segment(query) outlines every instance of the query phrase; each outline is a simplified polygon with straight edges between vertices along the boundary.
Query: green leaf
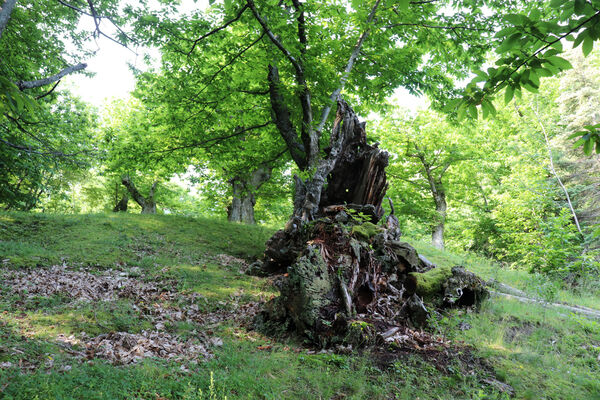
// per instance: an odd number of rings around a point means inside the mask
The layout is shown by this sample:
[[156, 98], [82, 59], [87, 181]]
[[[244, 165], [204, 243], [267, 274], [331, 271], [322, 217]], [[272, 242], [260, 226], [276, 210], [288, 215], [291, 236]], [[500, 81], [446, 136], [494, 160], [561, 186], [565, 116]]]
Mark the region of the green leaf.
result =
[[574, 133], [569, 136], [568, 135], [568, 139], [571, 139], [585, 135], [588, 132], [584, 131], [579, 131], [575, 133]]
[[586, 37], [583, 42], [582, 51], [585, 57], [586, 56], [587, 57], [591, 52], [593, 49], [594, 41], [590, 36], [586, 36]]
[[509, 85], [506, 89], [504, 96], [504, 100], [507, 105], [514, 97], [514, 89], [513, 87]]
[[554, 8], [558, 8], [568, 1], [569, 0], [552, 0], [550, 3], [550, 7]]
[[503, 17], [504, 19], [505, 20], [513, 25], [519, 25], [523, 24], [524, 21], [525, 23], [525, 18], [523, 15], [517, 14], [508, 14]]
[[575, 0], [574, 3], [574, 11], [575, 13], [580, 15], [584, 13], [586, 1], [584, 0]]
[[536, 87], [528, 82], [527, 82], [523, 84], [522, 87], [529, 91], [533, 93], [539, 93], [539, 89], [540, 88]]
[[410, 0], [399, 0], [397, 3], [398, 8], [403, 11], [409, 10], [408, 9], [410, 4]]
[[592, 153], [593, 147], [594, 142], [591, 140], [587, 140], [584, 145], [584, 148], [583, 148], [585, 155], [589, 156]]
[[547, 58], [548, 62], [562, 70], [566, 70], [571, 69], [573, 68], [570, 62], [567, 60], [561, 57], [557, 56], [552, 56]]
[[584, 138], [580, 138], [580, 139], [576, 141], [573, 145], [573, 148], [577, 148], [584, 144], [587, 140]]
[[467, 111], [469, 115], [472, 119], [477, 119], [478, 117], [478, 111], [476, 105], [470, 105], [467, 110]]
[[587, 31], [582, 31], [584, 32], [580, 33], [574, 41], [572, 47], [575, 48], [579, 46], [588, 35], [587, 36]]

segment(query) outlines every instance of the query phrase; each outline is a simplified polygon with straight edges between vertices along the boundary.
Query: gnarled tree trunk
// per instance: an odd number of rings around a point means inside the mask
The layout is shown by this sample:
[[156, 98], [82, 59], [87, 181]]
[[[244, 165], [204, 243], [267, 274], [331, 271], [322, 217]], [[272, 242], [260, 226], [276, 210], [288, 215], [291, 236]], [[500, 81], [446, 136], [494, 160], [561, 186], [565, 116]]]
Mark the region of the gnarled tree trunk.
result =
[[261, 165], [255, 170], [251, 174], [250, 178], [238, 177], [231, 180], [232, 188], [232, 202], [228, 209], [228, 221], [233, 222], [238, 222], [248, 224], [255, 224], [254, 211], [254, 207], [256, 203], [255, 192], [270, 178], [271, 174], [272, 168], [267, 166]]
[[158, 183], [156, 180], [152, 185], [147, 197], [145, 197], [140, 193], [131, 180], [129, 176], [124, 176], [122, 179], [122, 183], [127, 189], [131, 195], [134, 200], [142, 207], [142, 214], [156, 214], [156, 203], [154, 199], [155, 190]]
[[294, 201], [294, 218], [298, 219], [303, 223], [317, 218], [325, 208], [332, 205], [351, 204], [368, 207], [375, 218], [379, 219], [383, 214], [381, 204], [388, 186], [386, 180], [385, 169], [388, 164], [389, 153], [366, 143], [365, 123], [360, 121], [350, 106], [344, 101], [340, 99], [330, 139], [330, 145], [325, 151], [328, 155], [320, 160], [312, 177], [304, 182], [295, 176], [296, 190]]
[[[389, 154], [367, 143], [364, 125], [345, 102], [340, 101], [326, 157], [318, 162], [311, 178], [304, 181], [297, 177], [294, 215], [284, 230], [278, 231], [267, 243], [264, 262], [250, 266], [249, 271], [263, 274], [283, 272], [279, 285], [281, 294], [267, 303], [255, 321], [257, 328], [267, 332], [294, 331], [320, 346], [352, 345], [357, 346], [373, 344], [377, 341], [403, 346], [404, 340], [415, 332], [408, 327], [426, 325], [430, 307], [474, 305], [487, 293], [481, 280], [462, 268], [449, 268], [424, 275], [435, 266], [425, 260], [407, 243], [401, 242], [398, 221], [393, 214], [387, 217], [384, 225], [376, 225], [383, 215], [381, 204], [387, 187], [385, 170]], [[434, 345], [436, 339], [427, 339]]]

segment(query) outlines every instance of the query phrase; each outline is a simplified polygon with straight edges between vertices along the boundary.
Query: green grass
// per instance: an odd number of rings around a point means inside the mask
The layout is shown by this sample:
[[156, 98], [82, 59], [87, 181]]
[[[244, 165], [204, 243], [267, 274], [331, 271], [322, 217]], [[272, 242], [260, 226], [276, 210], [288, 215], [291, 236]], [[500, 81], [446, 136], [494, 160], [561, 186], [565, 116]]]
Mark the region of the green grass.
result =
[[[62, 296], [23, 298], [7, 295], [3, 289], [0, 293], [0, 363], [34, 363], [35, 369], [0, 368], [0, 398], [12, 399], [220, 399], [225, 396], [229, 399], [506, 399], [483, 379], [492, 377], [491, 372], [454, 359], [444, 370], [436, 369], [434, 361], [407, 354], [392, 362], [382, 363], [379, 357], [368, 352], [355, 352], [351, 355], [309, 354], [299, 342], [274, 340], [227, 321], [211, 327], [181, 322], [165, 326], [166, 331], [187, 337], [209, 329], [224, 340], [224, 345], [214, 349], [215, 358], [198, 364], [149, 359], [132, 366], [113, 366], [100, 359], [79, 362], [55, 341], [58, 334], [79, 336], [84, 332], [91, 336], [110, 331], [140, 332], [153, 326], [133, 310], [131, 300], [85, 303], [74, 303]], [[140, 279], [161, 280], [171, 283], [175, 292], [202, 294], [202, 310], [208, 312], [230, 309], [233, 301], [242, 303], [272, 296], [275, 292], [266, 280], [241, 274], [237, 264], [221, 265], [218, 255], [224, 254], [251, 259], [261, 254], [266, 240], [274, 230], [215, 221], [170, 216], [104, 215], [65, 216], [15, 213], [0, 213], [0, 259], [4, 260], [4, 268], [42, 267], [65, 262], [71, 266], [91, 266], [101, 270], [136, 266], [141, 268]], [[485, 303], [479, 313], [453, 310], [430, 321], [433, 330], [455, 341], [462, 341], [473, 347], [475, 354], [485, 359], [497, 379], [514, 387], [517, 399], [600, 399], [600, 323], [579, 317], [561, 315], [548, 309], [495, 298]], [[489, 279], [493, 278], [535, 294], [534, 282], [526, 273], [501, 269], [486, 260], [471, 256], [459, 256], [436, 250], [426, 244], [411, 240], [413, 245], [435, 263], [448, 266], [461, 264]], [[580, 295], [561, 289], [558, 294], [560, 300], [598, 308], [599, 300], [594, 294]]]
[[15, 213], [0, 213], [0, 255], [4, 261], [15, 267], [26, 267], [66, 263], [105, 268], [112, 268], [125, 264], [132, 266], [152, 267], [156, 264], [164, 266], [182, 263], [199, 264], [209, 254], [224, 253], [244, 258], [258, 257], [263, 251], [265, 242], [274, 231], [257, 226], [245, 226], [207, 219], [198, 219], [165, 215], [113, 214], [71, 215], [58, 215]]

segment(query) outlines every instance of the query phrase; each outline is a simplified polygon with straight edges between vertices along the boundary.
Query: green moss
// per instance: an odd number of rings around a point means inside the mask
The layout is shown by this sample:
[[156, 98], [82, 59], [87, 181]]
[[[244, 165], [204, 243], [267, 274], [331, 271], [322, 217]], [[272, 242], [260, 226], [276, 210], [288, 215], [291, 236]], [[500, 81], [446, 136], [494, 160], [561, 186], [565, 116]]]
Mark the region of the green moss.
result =
[[423, 273], [419, 273], [413, 272], [409, 274], [416, 279], [416, 293], [424, 299], [430, 300], [431, 299], [438, 296], [441, 292], [443, 283], [452, 276], [451, 267], [449, 266], [439, 266]]
[[289, 270], [289, 279], [281, 294], [287, 307], [290, 311], [295, 324], [301, 330], [311, 330], [319, 324], [319, 314], [321, 309], [331, 302], [326, 296], [332, 289], [331, 282], [329, 281], [328, 268], [318, 249], [314, 248], [307, 254], [299, 258], [296, 262]]
[[365, 222], [362, 224], [353, 226], [351, 232], [353, 236], [361, 238], [368, 239], [367, 240], [376, 235], [380, 233], [384, 230], [383, 228], [374, 224], [370, 222]]

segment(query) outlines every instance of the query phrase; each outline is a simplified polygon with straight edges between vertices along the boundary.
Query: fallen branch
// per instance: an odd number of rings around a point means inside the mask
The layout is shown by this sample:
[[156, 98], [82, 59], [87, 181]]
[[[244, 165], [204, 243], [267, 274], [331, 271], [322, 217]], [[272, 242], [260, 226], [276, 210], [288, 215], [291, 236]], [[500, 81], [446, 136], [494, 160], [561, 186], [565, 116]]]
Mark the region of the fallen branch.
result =
[[600, 311], [591, 309], [586, 307], [578, 306], [572, 306], [564, 304], [558, 303], [551, 303], [538, 299], [516, 295], [490, 290], [490, 293], [493, 295], [507, 298], [516, 300], [523, 303], [533, 304], [537, 304], [543, 307], [548, 308], [552, 308], [564, 310], [569, 312], [585, 316], [586, 317], [600, 320]]

